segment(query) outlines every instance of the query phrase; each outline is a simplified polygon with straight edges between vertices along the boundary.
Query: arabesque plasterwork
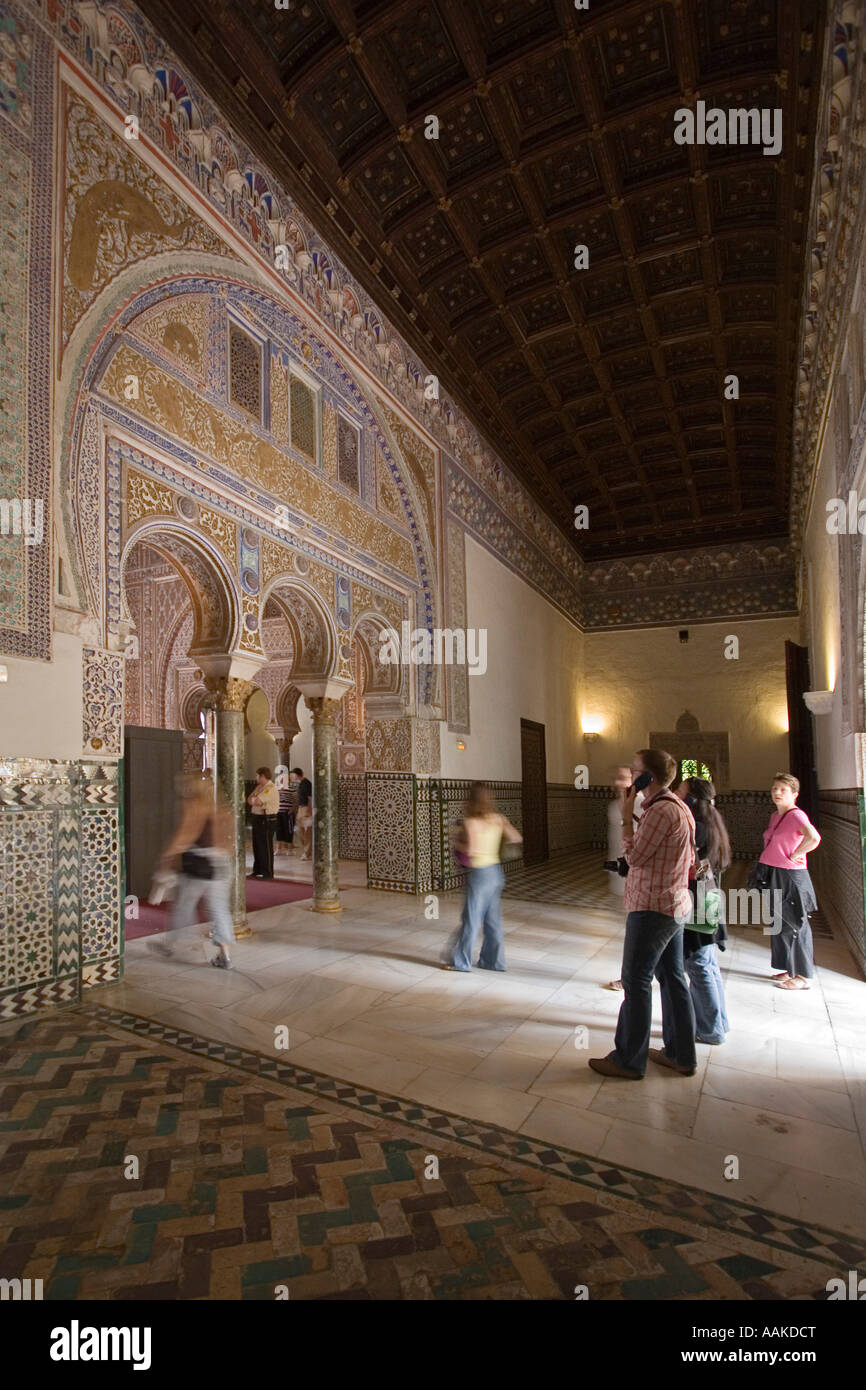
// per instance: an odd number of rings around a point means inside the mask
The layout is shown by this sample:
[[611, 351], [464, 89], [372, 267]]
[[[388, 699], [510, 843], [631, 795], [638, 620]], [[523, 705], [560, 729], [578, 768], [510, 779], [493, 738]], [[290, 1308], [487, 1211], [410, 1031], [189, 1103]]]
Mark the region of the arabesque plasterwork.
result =
[[74, 328], [101, 290], [129, 264], [168, 249], [193, 249], [231, 257], [231, 250], [133, 151], [134, 142], [117, 138], [89, 105], [66, 88], [66, 196], [64, 221], [63, 342], [67, 344]]
[[[157, 425], [186, 446], [228, 468], [280, 498], [284, 495], [288, 459], [274, 446], [156, 366], [125, 342], [115, 353], [101, 383], [102, 390], [119, 405]], [[411, 544], [353, 501], [332, 491], [324, 481], [301, 465], [295, 464], [291, 475], [292, 505], [365, 551], [373, 554], [412, 578], [417, 572]], [[138, 380], [138, 396], [130, 400], [124, 391], [129, 376]]]

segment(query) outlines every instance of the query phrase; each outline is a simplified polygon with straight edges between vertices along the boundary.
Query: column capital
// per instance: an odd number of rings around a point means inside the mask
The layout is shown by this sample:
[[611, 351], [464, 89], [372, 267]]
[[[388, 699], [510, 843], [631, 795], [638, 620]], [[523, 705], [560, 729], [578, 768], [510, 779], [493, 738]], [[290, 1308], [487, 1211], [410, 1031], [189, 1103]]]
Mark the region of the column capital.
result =
[[247, 701], [255, 688], [252, 682], [229, 676], [213, 674], [204, 674], [204, 683], [213, 699], [213, 705], [217, 710], [243, 712]]
[[327, 698], [320, 696], [314, 696], [306, 699], [306, 703], [312, 714], [314, 725], [334, 724], [340, 705], [340, 699]]

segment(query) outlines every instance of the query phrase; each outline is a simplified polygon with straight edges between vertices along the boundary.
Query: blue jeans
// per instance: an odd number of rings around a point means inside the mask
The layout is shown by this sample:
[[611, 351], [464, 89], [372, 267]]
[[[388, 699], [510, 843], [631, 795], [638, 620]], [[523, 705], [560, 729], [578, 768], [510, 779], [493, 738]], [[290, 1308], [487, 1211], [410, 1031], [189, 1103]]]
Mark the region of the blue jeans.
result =
[[471, 971], [473, 948], [479, 929], [483, 927], [483, 942], [478, 964], [482, 968], [501, 971], [506, 969], [500, 902], [505, 877], [500, 864], [468, 869], [466, 883], [466, 893], [459, 930], [451, 952], [451, 962], [457, 970]]
[[661, 987], [664, 1049], [667, 1056], [682, 1066], [693, 1068], [696, 1064], [695, 1035], [695, 1017], [683, 961], [683, 931], [674, 918], [650, 911], [628, 913], [621, 976], [625, 996], [619, 1012], [614, 1049], [609, 1056], [620, 1066], [643, 1076], [646, 1070], [651, 1032], [652, 1010], [652, 982], [654, 975]]
[[215, 941], [228, 947], [235, 939], [230, 907], [231, 866], [227, 855], [216, 849], [204, 849], [199, 852], [210, 860], [214, 870], [214, 877], [210, 879], [199, 879], [182, 873], [178, 875], [175, 899], [169, 929], [173, 931], [196, 923], [196, 910], [200, 901], [204, 897], [210, 920], [213, 924]]
[[[691, 985], [691, 993], [696, 1023], [696, 1035], [704, 1041], [718, 1043], [723, 1041], [730, 1028], [726, 1014], [724, 989], [715, 945], [711, 939], [696, 952], [686, 957], [685, 966]], [[665, 1035], [665, 1046], [669, 1040]]]

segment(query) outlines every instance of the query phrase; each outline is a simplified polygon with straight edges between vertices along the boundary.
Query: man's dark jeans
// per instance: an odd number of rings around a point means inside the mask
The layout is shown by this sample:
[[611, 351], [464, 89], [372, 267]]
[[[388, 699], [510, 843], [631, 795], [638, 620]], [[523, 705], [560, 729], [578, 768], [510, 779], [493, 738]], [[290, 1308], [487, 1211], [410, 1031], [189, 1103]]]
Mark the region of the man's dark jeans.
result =
[[624, 994], [617, 1025], [614, 1050], [609, 1056], [625, 1069], [645, 1075], [651, 1034], [653, 976], [658, 979], [661, 987], [663, 1017], [671, 1043], [665, 1053], [681, 1066], [692, 1068], [696, 1066], [695, 1019], [683, 958], [683, 931], [674, 918], [650, 911], [628, 913], [621, 976]]

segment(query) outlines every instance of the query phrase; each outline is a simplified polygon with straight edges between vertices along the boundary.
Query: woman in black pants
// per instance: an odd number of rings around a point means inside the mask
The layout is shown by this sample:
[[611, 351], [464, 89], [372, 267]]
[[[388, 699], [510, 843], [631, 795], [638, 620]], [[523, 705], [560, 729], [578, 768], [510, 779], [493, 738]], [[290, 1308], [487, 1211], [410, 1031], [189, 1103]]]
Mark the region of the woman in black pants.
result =
[[775, 808], [764, 836], [764, 850], [749, 886], [774, 893], [773, 929], [771, 944], [771, 962], [774, 984], [781, 989], [792, 991], [808, 989], [814, 972], [813, 940], [808, 916], [817, 906], [813, 884], [806, 865], [806, 855], [820, 844], [821, 836], [796, 803], [800, 788], [799, 781], [788, 773], [777, 774], [772, 784], [771, 795]]

